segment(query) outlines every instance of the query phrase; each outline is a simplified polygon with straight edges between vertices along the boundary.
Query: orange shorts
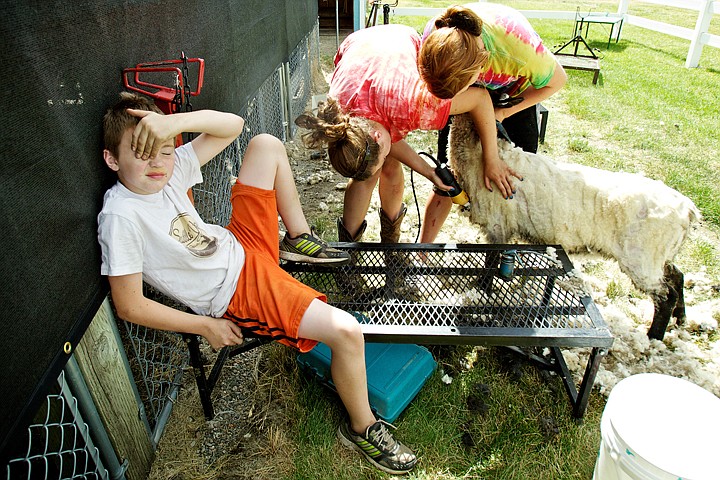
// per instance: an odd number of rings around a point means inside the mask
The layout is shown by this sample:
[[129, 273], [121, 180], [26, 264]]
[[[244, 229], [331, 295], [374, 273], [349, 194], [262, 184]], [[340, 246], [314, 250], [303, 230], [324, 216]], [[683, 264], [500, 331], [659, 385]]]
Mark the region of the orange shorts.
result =
[[327, 300], [324, 295], [296, 280], [279, 266], [279, 230], [275, 191], [261, 189], [236, 182], [232, 189], [231, 203], [232, 211], [230, 223], [227, 227], [235, 236], [243, 247], [246, 255], [245, 263], [241, 271], [236, 290], [223, 316], [250, 332], [271, 337], [280, 343], [296, 348], [302, 352], [308, 352], [318, 343], [314, 340], [298, 338], [298, 330], [301, 319], [313, 299]]

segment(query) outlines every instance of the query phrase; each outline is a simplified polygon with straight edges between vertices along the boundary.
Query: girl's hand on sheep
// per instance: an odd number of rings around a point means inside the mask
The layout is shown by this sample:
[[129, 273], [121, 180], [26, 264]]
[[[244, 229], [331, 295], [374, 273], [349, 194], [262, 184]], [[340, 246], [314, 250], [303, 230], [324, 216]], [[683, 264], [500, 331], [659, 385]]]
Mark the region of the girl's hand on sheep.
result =
[[523, 177], [511, 168], [503, 161], [498, 158], [492, 162], [484, 158], [484, 179], [486, 188], [492, 192], [493, 190], [492, 186], [493, 182], [497, 186], [500, 193], [506, 199], [512, 199], [513, 195], [516, 191], [515, 187], [510, 178], [515, 177], [522, 181]]

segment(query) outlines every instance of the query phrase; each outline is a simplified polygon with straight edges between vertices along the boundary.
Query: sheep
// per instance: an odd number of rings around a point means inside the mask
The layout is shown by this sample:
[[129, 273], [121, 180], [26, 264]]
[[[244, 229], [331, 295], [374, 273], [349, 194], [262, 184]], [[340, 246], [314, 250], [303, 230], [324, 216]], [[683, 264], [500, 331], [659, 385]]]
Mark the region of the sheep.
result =
[[508, 201], [498, 193], [489, 191], [484, 187], [481, 157], [482, 148], [470, 117], [466, 114], [454, 116], [451, 128], [448, 153], [451, 165], [471, 201], [469, 214], [471, 222], [478, 225], [491, 243], [508, 243], [516, 236], [524, 240], [546, 244], [560, 244], [568, 252], [593, 251], [615, 259], [636, 287], [651, 297], [655, 308], [652, 325], [648, 333], [651, 338], [662, 339], [671, 317], [682, 323], [685, 317], [683, 290], [683, 274], [672, 262], [693, 224], [700, 221], [700, 213], [691, 200], [663, 183], [638, 174], [615, 172], [569, 163], [558, 163], [543, 155], [527, 153], [504, 140], [498, 140], [499, 156], [513, 169], [523, 175], [524, 181], [516, 181], [516, 193]]

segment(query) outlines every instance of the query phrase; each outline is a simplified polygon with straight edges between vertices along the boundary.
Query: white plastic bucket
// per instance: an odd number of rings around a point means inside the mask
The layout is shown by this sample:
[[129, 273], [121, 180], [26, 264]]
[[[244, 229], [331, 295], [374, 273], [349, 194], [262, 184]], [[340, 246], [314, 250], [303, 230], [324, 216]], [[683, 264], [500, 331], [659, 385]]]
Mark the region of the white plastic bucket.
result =
[[720, 399], [702, 388], [688, 381], [670, 376], [658, 374], [638, 374], [622, 380], [611, 391], [601, 419], [601, 443], [593, 477], [594, 480], [720, 480]]

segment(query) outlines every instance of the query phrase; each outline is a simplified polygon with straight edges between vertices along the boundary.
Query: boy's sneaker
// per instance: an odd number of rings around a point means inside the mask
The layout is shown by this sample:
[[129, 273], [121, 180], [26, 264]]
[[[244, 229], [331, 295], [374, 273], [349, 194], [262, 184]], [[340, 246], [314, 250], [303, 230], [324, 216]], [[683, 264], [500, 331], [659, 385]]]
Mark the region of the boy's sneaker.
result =
[[280, 244], [280, 249], [279, 254], [280, 258], [288, 261], [321, 264], [344, 265], [350, 263], [350, 257], [349, 253], [331, 247], [325, 242], [319, 238], [312, 228], [310, 234], [304, 233], [293, 239], [286, 233]]
[[349, 448], [360, 452], [377, 468], [391, 474], [406, 474], [416, 465], [417, 457], [410, 449], [395, 439], [386, 426], [393, 426], [381, 420], [367, 428], [364, 434], [357, 434], [353, 432], [349, 424], [349, 420], [344, 420], [338, 430], [338, 437], [342, 444]]

